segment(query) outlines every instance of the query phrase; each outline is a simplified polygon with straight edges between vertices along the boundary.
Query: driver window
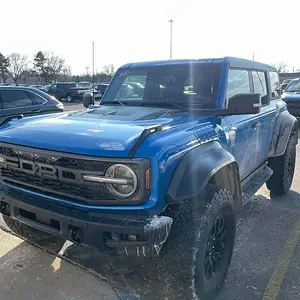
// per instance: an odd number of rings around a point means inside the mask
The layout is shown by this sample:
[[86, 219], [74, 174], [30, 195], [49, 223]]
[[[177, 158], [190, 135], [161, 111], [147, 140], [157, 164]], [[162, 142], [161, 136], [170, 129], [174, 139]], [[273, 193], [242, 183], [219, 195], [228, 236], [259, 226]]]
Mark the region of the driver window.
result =
[[228, 75], [227, 95], [226, 98], [228, 99], [237, 94], [242, 93], [250, 93], [250, 87], [249, 72], [246, 70], [238, 70], [230, 69]]

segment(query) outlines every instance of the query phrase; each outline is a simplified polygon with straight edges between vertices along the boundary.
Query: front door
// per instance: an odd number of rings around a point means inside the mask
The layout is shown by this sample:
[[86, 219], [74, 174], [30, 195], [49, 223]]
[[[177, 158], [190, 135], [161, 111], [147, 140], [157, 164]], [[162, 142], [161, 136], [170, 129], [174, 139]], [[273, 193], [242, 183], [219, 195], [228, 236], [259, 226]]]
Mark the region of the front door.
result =
[[[233, 115], [233, 116], [222, 117], [221, 125], [225, 133], [227, 141], [225, 147], [228, 147], [228, 151], [233, 154], [238, 164], [240, 173], [240, 178], [243, 179], [253, 171], [257, 166], [257, 144], [256, 146], [258, 129], [260, 125], [257, 121], [257, 115]], [[251, 82], [252, 76], [248, 70], [238, 69], [229, 69], [228, 74], [228, 80], [226, 98], [227, 100], [234, 95], [241, 93], [248, 93], [252, 92], [252, 86]]]
[[239, 168], [240, 176], [241, 180], [242, 180], [257, 168], [257, 147], [258, 133], [257, 126], [259, 126], [255, 115], [238, 115], [234, 116], [223, 117], [221, 122], [225, 135], [227, 139], [227, 149], [235, 158]]

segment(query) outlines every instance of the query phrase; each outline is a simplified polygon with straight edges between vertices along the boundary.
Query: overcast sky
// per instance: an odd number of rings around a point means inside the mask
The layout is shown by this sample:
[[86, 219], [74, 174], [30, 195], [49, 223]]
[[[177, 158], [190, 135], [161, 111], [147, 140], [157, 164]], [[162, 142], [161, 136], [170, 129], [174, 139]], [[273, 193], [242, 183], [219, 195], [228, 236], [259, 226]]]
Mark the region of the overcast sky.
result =
[[299, 33], [300, 1], [288, 0], [284, 1], [272, 0], [252, 0], [246, 1], [238, 0], [147, 0], [106, 0], [86, 0], [82, 1], [74, 0], [53, 0], [49, 1], [37, 0], [2, 0], [0, 20], [1, 25], [0, 46], [0, 52], [6, 55], [13, 52], [27, 53], [31, 58], [38, 50], [51, 51], [64, 58], [74, 73], [84, 73], [86, 65], [91, 67], [92, 61], [92, 42], [95, 41], [95, 64], [98, 71], [106, 64], [112, 63], [117, 67], [128, 62], [163, 59], [169, 59], [169, 19], [173, 18], [173, 58], [192, 58], [217, 57], [229, 55], [252, 59], [253, 52], [256, 60], [267, 63], [277, 63], [283, 60], [287, 62], [290, 70], [300, 68]]

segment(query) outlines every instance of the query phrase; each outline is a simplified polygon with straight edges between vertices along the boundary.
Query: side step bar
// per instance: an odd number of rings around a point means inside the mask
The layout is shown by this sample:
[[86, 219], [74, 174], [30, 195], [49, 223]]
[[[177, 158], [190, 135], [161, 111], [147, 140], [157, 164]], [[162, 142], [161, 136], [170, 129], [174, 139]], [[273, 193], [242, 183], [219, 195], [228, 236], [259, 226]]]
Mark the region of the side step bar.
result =
[[265, 163], [257, 169], [248, 176], [241, 182], [243, 202], [244, 206], [255, 194], [265, 183], [272, 175], [273, 171], [269, 168], [267, 163]]

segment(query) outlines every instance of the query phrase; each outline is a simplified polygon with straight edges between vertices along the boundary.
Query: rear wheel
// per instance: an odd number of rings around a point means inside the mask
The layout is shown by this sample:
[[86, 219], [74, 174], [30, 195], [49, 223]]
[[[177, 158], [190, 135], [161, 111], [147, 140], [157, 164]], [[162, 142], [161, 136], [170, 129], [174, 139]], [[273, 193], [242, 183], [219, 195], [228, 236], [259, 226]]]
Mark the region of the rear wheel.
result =
[[168, 274], [172, 279], [175, 292], [179, 299], [194, 299], [196, 298], [210, 300], [214, 298], [220, 290], [225, 280], [230, 264], [234, 245], [236, 226], [235, 215], [233, 205], [233, 198], [230, 192], [213, 186], [206, 190], [204, 198], [199, 198], [198, 202], [207, 200], [204, 208], [200, 208], [198, 204], [192, 200], [181, 205], [175, 213], [173, 225], [168, 241], [162, 251], [164, 259], [167, 263]]
[[281, 195], [285, 194], [290, 190], [292, 183], [294, 174], [296, 158], [296, 145], [294, 136], [290, 136], [285, 153], [281, 156], [269, 159], [269, 167], [273, 170], [273, 174], [266, 184], [271, 193], [273, 193], [276, 195]]
[[68, 94], [66, 98], [67, 102], [70, 103], [74, 100], [73, 99], [72, 96]]

